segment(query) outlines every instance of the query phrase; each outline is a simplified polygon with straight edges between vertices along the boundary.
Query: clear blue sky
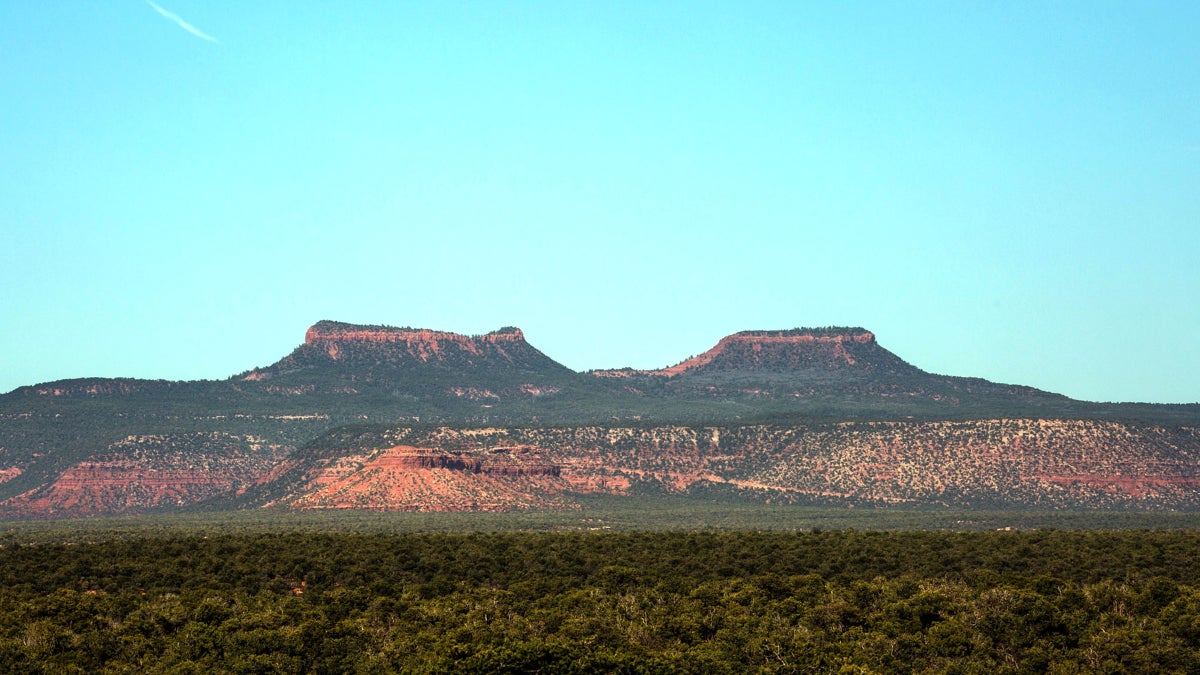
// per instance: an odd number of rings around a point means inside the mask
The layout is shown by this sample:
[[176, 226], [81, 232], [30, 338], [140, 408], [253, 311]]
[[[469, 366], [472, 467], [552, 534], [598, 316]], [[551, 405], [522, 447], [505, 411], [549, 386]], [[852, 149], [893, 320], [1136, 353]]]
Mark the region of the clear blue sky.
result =
[[1162, 2], [390, 2], [344, 3], [48, 0], [0, 4], [0, 390], [66, 377], [220, 378], [277, 360], [302, 341], [305, 328], [320, 319], [425, 327], [472, 334], [517, 325], [534, 345], [573, 369], [668, 366], [739, 330], [862, 324], [901, 357], [926, 370], [1026, 384], [1090, 400], [1200, 402], [1200, 2]]

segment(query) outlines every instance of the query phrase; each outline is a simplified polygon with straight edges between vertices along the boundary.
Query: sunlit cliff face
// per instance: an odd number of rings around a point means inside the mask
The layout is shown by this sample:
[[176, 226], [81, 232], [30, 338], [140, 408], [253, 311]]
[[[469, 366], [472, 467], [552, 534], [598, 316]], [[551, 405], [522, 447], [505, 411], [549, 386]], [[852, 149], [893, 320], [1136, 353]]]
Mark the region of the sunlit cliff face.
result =
[[528, 455], [528, 448], [515, 448], [516, 452], [499, 452], [494, 449], [485, 455], [452, 453], [437, 449], [401, 445], [385, 449], [351, 452], [304, 469], [299, 488], [279, 503], [295, 508], [314, 509], [364, 508], [376, 510], [443, 511], [483, 510], [504, 510], [555, 506], [567, 486], [560, 478], [560, 467], [537, 455]]
[[671, 377], [697, 371], [715, 363], [727, 368], [794, 367], [801, 363], [832, 368], [858, 365], [855, 346], [876, 347], [875, 334], [861, 329], [847, 329], [843, 331], [809, 331], [805, 329], [782, 331], [746, 331], [733, 334], [722, 339], [710, 350], [673, 366], [652, 370], [626, 368], [591, 371], [591, 375], [604, 378], [619, 378], [643, 375]]
[[866, 331], [850, 331], [843, 333], [817, 334], [800, 331], [747, 331], [725, 337], [714, 347], [705, 353], [674, 366], [652, 372], [666, 376], [674, 376], [706, 366], [723, 358], [742, 358], [759, 363], [764, 361], [785, 364], [797, 362], [799, 357], [833, 367], [840, 365], [855, 365], [856, 361], [846, 346], [856, 344], [874, 344], [876, 336]]
[[344, 346], [351, 343], [384, 344], [402, 345], [410, 354], [422, 361], [436, 360], [448, 349], [479, 355], [485, 345], [497, 346], [524, 343], [524, 335], [519, 329], [509, 328], [475, 337], [471, 337], [454, 333], [422, 329], [411, 329], [355, 326], [330, 322], [321, 322], [309, 328], [305, 337], [305, 344], [325, 350], [334, 360], [341, 358]]

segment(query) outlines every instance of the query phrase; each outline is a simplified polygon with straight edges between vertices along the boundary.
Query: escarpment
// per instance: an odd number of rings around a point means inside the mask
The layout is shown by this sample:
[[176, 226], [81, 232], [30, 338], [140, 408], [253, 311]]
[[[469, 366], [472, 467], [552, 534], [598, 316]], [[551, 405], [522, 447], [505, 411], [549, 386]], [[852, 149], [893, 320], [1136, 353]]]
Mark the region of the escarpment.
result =
[[1200, 405], [1093, 404], [1026, 387], [926, 372], [882, 347], [870, 330], [843, 327], [740, 332], [724, 337], [705, 353], [664, 368], [573, 372], [529, 344], [521, 330], [511, 327], [473, 336], [443, 331], [322, 321], [307, 329], [303, 343], [274, 363], [224, 380], [190, 381], [85, 378], [31, 385], [0, 396], [0, 518], [68, 517], [212, 508], [348, 509], [446, 511], [576, 508], [584, 495], [675, 495], [756, 502], [923, 507], [1200, 510]]
[[490, 351], [500, 359], [509, 356], [502, 350], [505, 345], [527, 345], [520, 329], [509, 327], [480, 336], [473, 337], [447, 332], [422, 329], [393, 328], [381, 326], [358, 326], [328, 321], [316, 323], [306, 331], [304, 345], [323, 350], [333, 359], [341, 358], [347, 346], [362, 343], [378, 345], [397, 345], [415, 359], [425, 362], [445, 358], [446, 353], [459, 352], [482, 355]]
[[508, 327], [482, 335], [470, 336], [436, 330], [354, 325], [322, 320], [307, 330], [304, 342], [291, 353], [271, 366], [255, 369], [237, 378], [249, 386], [268, 387], [282, 380], [289, 384], [316, 381], [314, 393], [318, 395], [359, 389], [359, 383], [366, 383], [366, 388], [408, 389], [417, 395], [444, 397], [464, 391], [529, 388], [554, 388], [580, 376], [554, 361], [528, 343], [520, 329]]
[[745, 331], [725, 337], [708, 352], [652, 373], [669, 377], [695, 371], [725, 371], [742, 369], [789, 370], [809, 368], [834, 369], [852, 367], [871, 369], [885, 369], [916, 370], [876, 344], [874, 334], [862, 329], [850, 328], [816, 332], [804, 329], [785, 331]]
[[298, 467], [284, 503], [305, 509], [366, 503], [365, 495], [373, 495], [375, 507], [414, 510], [460, 510], [468, 504], [569, 504], [576, 495], [593, 493], [626, 494], [642, 493], [737, 496], [754, 501], [840, 505], [902, 505], [974, 508], [1081, 508], [1200, 509], [1200, 431], [1100, 421], [1000, 420], [955, 422], [876, 422], [799, 425], [507, 428], [397, 428], [344, 440], [331, 435], [329, 447]]
[[358, 509], [404, 511], [502, 510], [555, 507], [566, 504], [559, 496], [567, 490], [560, 476], [561, 468], [539, 456], [504, 453], [477, 455], [447, 452], [430, 447], [399, 445], [380, 449], [347, 449], [334, 456], [291, 465], [290, 488], [269, 503], [299, 509]]
[[166, 507], [188, 507], [211, 498], [246, 489], [284, 457], [285, 450], [277, 446], [265, 446], [256, 439], [220, 433], [133, 435], [110, 445], [101, 453], [89, 456], [68, 468], [48, 483], [0, 503], [0, 512], [24, 517], [87, 516], [142, 513]]

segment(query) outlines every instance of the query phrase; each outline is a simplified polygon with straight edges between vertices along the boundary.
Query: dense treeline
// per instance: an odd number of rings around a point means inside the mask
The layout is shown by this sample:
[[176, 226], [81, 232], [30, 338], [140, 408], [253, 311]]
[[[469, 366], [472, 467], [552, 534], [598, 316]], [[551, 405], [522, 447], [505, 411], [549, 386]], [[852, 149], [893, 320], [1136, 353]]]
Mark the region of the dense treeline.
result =
[[0, 552], [0, 672], [753, 672], [1200, 672], [1200, 531], [955, 533], [830, 531], [803, 533], [569, 533], [355, 534], [277, 533], [110, 541], [96, 544], [10, 545]]

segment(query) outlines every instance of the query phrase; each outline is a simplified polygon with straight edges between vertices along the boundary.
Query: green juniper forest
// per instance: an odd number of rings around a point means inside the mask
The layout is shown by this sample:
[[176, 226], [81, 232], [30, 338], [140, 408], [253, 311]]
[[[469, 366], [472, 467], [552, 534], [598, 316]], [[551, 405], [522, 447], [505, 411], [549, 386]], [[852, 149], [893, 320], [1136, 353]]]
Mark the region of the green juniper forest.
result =
[[228, 535], [165, 534], [87, 542], [21, 544], [11, 537], [0, 555], [0, 671], [15, 673], [118, 672], [361, 673], [721, 673], [902, 672], [957, 673], [1186, 673], [1200, 670], [1200, 567], [1194, 564], [1200, 536], [1195, 530], [1041, 531], [995, 532], [815, 530], [806, 532], [558, 532], [376, 533], [269, 531]]
[[1200, 406], [1085, 402], [1027, 387], [923, 372], [885, 349], [863, 328], [745, 331], [667, 369], [573, 372], [529, 345], [514, 327], [479, 336], [323, 321], [289, 356], [222, 381], [69, 380], [22, 387], [0, 398], [0, 672], [327, 673], [817, 673], [1200, 672]]

